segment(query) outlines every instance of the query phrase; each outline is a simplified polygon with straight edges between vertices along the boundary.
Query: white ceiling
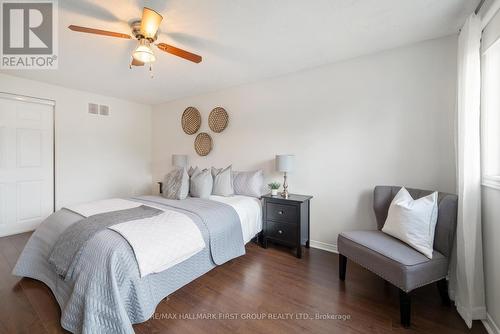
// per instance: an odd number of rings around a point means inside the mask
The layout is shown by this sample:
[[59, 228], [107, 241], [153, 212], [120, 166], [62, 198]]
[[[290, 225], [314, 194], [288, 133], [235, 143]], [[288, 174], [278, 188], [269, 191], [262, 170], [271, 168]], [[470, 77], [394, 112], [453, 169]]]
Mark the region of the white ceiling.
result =
[[[140, 102], [153, 104], [267, 78], [386, 49], [455, 33], [480, 0], [210, 0], [158, 0], [154, 1], [128, 0], [59, 0], [59, 70], [1, 71], [9, 74]], [[135, 40], [126, 40], [72, 32], [65, 27], [72, 24], [126, 33], [130, 33], [127, 21], [141, 17], [143, 5], [159, 11], [164, 17], [159, 40], [203, 55], [203, 63], [195, 64], [158, 51], [154, 71], [155, 78], [151, 79], [146, 68], [128, 69], [130, 55], [136, 44]]]

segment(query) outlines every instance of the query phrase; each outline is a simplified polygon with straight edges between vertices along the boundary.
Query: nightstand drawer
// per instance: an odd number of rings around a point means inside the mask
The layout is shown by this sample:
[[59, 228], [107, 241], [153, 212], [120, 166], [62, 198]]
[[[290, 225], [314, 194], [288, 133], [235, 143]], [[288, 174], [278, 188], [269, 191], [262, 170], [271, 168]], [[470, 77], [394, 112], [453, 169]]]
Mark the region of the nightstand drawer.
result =
[[297, 206], [291, 205], [282, 204], [274, 203], [266, 203], [266, 219], [268, 219], [282, 222], [295, 223], [297, 222]]
[[267, 221], [265, 235], [267, 237], [290, 243], [297, 243], [297, 225], [286, 223]]

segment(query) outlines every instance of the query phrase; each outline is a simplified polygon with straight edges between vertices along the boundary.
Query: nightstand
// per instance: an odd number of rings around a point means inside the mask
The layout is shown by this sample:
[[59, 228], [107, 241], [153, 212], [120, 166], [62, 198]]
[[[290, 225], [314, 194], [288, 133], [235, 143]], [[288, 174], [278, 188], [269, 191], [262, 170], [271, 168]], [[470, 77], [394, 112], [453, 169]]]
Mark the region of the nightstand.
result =
[[263, 236], [262, 234], [263, 247], [267, 248], [268, 241], [270, 241], [292, 247], [296, 249], [296, 256], [301, 259], [302, 253], [302, 245], [309, 249], [310, 235], [310, 200], [313, 196], [290, 194], [288, 199], [279, 196], [272, 196], [269, 194], [263, 196]]

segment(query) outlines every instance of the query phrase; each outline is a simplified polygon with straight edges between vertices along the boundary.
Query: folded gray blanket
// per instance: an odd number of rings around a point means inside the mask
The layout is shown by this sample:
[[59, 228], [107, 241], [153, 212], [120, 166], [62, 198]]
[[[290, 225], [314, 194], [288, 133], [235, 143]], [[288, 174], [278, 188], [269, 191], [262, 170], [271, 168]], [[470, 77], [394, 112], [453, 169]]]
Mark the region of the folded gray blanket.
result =
[[133, 208], [97, 214], [81, 220], [75, 223], [66, 229], [57, 240], [50, 254], [48, 262], [54, 267], [57, 274], [66, 280], [71, 277], [75, 266], [78, 261], [83, 249], [86, 244], [94, 235], [110, 226], [125, 222], [153, 217], [164, 211], [144, 205]]

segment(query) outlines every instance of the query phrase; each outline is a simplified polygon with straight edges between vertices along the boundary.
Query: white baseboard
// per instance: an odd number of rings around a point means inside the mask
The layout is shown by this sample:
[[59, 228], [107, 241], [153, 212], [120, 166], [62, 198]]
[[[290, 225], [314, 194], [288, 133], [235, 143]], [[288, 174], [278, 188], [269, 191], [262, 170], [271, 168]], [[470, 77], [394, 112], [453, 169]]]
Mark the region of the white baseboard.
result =
[[327, 251], [329, 252], [338, 253], [336, 244], [331, 244], [313, 240], [310, 240], [310, 247]]
[[40, 223], [39, 221], [34, 221], [36, 222], [31, 222], [19, 224], [5, 225], [0, 224], [0, 237], [8, 236], [35, 230], [36, 228]]
[[485, 328], [489, 334], [500, 334], [500, 328], [495, 322], [489, 314], [487, 314], [487, 318], [486, 320], [482, 320], [482, 322]]

